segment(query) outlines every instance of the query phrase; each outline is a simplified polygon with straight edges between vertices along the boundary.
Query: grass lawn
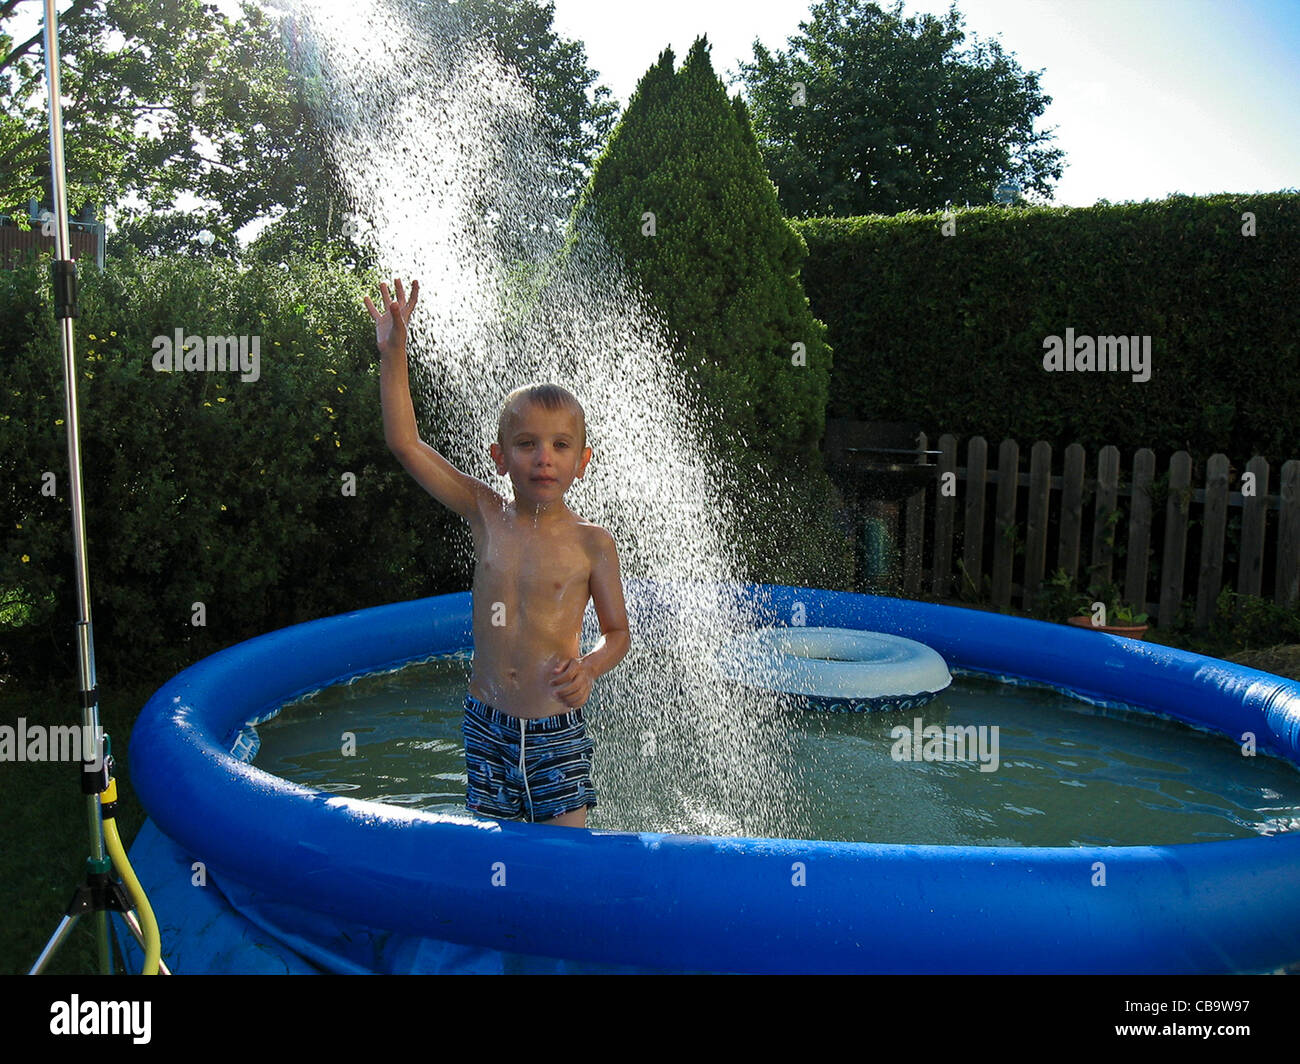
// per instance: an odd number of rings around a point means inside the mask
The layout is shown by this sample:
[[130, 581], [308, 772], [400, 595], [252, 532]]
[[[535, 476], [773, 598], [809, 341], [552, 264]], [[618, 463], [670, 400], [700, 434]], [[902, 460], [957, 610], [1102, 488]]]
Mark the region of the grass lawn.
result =
[[[85, 862], [90, 853], [88, 818], [77, 764], [23, 762], [0, 763], [0, 804], [8, 814], [0, 820], [0, 854], [4, 854], [0, 898], [8, 917], [0, 923], [0, 973], [27, 973], [66, 910], [76, 887], [85, 879]], [[128, 690], [105, 690], [101, 685], [101, 724], [112, 738], [119, 795], [117, 818], [120, 832], [128, 848], [146, 817], [130, 786], [126, 752], [131, 724], [157, 685]], [[70, 663], [68, 682], [43, 689], [15, 689], [13, 683], [0, 683], [0, 721], [13, 726], [21, 716], [30, 724], [64, 725], [81, 723], [80, 697], [74, 673], [75, 663]], [[93, 973], [98, 970], [93, 917], [83, 917], [48, 969], [51, 974]]]

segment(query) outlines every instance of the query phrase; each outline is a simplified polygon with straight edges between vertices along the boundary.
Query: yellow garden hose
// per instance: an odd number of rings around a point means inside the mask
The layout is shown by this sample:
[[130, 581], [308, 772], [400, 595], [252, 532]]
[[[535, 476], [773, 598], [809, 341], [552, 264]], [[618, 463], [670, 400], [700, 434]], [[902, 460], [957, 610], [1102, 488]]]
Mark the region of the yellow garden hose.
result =
[[152, 975], [158, 974], [161, 955], [161, 939], [157, 922], [146, 895], [130, 864], [115, 823], [115, 808], [117, 796], [115, 779], [110, 778], [107, 787], [100, 795], [105, 842], [115, 868], [131, 896], [140, 917], [145, 944], [145, 958], [141, 974]]

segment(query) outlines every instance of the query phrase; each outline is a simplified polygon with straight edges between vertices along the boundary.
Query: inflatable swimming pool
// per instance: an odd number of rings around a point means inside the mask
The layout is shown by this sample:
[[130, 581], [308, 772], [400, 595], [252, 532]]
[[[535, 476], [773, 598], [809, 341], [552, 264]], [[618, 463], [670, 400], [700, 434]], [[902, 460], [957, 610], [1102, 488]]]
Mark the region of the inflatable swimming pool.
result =
[[[1017, 848], [908, 846], [591, 831], [437, 816], [308, 790], [265, 773], [227, 753], [233, 735], [289, 698], [325, 684], [470, 645], [469, 594], [463, 593], [352, 613], [270, 633], [201, 661], [159, 689], [140, 714], [129, 748], [132, 783], [161, 835], [147, 830], [132, 852], [142, 879], [155, 892], [166, 955], [209, 970], [507, 970], [620, 970], [762, 972], [1266, 972], [1300, 960], [1300, 831], [1250, 839], [1156, 847]], [[862, 595], [782, 587], [754, 587], [750, 592], [774, 625], [798, 603], [809, 625], [884, 631], [932, 645], [953, 667], [1069, 688], [1099, 702], [1133, 705], [1218, 732], [1300, 765], [1300, 684], [1167, 647], [993, 614]]]

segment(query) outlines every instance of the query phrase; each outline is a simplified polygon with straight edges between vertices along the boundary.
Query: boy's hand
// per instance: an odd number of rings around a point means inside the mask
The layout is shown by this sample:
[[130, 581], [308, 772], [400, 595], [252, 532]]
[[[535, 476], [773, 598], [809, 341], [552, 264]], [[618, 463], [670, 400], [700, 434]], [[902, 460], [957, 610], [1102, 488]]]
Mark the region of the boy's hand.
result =
[[418, 300], [419, 280], [413, 280], [409, 301], [406, 297], [401, 278], [395, 280], [396, 296], [395, 301], [386, 282], [381, 285], [381, 292], [386, 310], [382, 315], [367, 295], [364, 302], [376, 325], [376, 342], [381, 353], [387, 355], [405, 351], [407, 336], [407, 324]]
[[589, 698], [596, 678], [595, 671], [580, 658], [575, 658], [554, 667], [555, 675], [550, 682], [555, 691], [556, 696], [572, 710], [585, 705]]

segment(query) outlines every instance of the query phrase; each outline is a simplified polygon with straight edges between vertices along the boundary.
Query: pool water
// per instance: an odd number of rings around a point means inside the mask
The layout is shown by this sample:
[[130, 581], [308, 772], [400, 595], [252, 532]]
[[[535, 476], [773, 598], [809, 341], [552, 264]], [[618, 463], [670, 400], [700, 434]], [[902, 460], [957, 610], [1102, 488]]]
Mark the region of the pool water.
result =
[[[790, 709], [785, 714], [788, 754], [800, 788], [799, 801], [783, 802], [781, 787], [764, 819], [774, 837], [902, 844], [1019, 846], [1162, 845], [1244, 838], [1300, 829], [1300, 772], [1286, 761], [1266, 756], [1245, 756], [1233, 741], [1134, 710], [1103, 709], [1048, 688], [1006, 684], [976, 675], [958, 675], [950, 689], [921, 709], [906, 712], [837, 714]], [[460, 724], [470, 664], [464, 655], [427, 661], [319, 691], [287, 705], [279, 715], [258, 726], [257, 768], [319, 790], [435, 812], [465, 814], [465, 769]], [[595, 745], [593, 775], [600, 803], [588, 818], [591, 829], [640, 831], [701, 830], [720, 835], [745, 834], [744, 825], [711, 806], [708, 783], [692, 777], [668, 794], [620, 793], [636, 784], [635, 766], [613, 775], [617, 786], [602, 785], [602, 758], [655, 759], [654, 743], [628, 746], [626, 720], [615, 728], [620, 708], [602, 705], [597, 692], [586, 712]], [[662, 781], [664, 773], [645, 772], [646, 778]]]

